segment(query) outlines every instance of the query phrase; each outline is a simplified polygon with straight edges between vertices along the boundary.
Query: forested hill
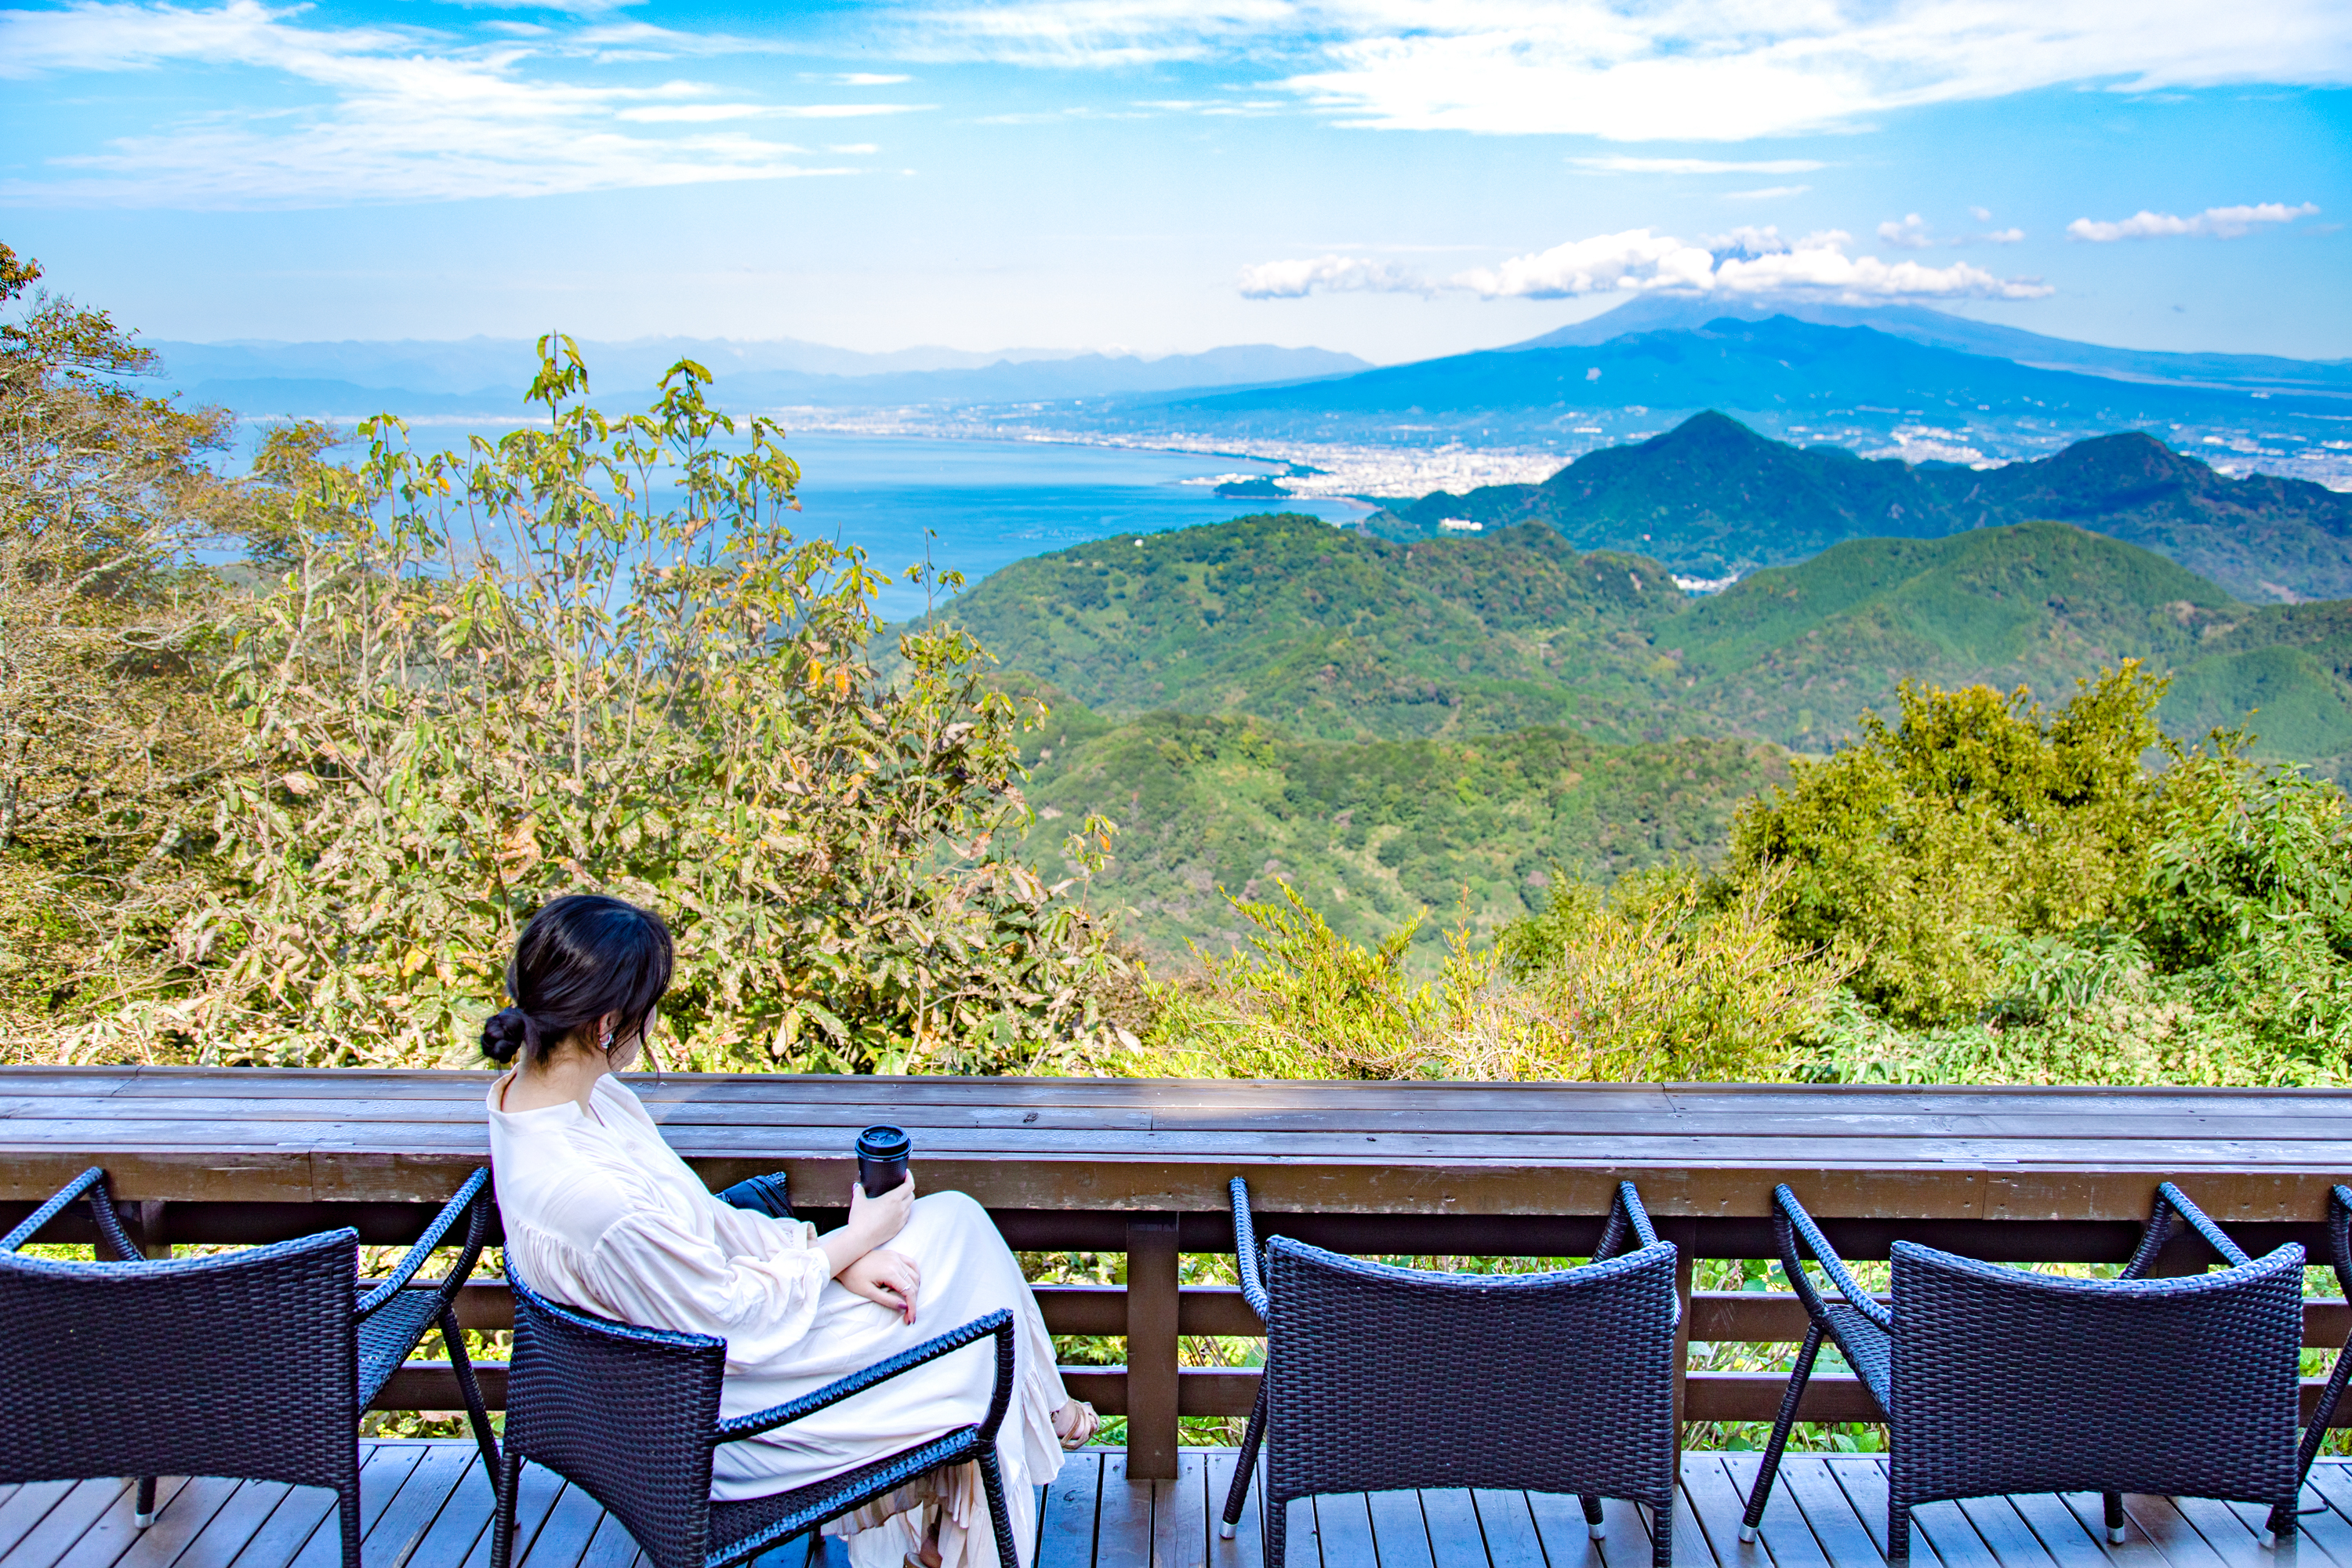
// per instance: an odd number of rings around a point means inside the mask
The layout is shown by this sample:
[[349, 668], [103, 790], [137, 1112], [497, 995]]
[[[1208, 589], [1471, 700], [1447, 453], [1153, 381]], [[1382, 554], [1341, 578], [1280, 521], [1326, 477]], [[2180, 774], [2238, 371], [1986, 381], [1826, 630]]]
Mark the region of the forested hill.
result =
[[1684, 573], [1710, 577], [1802, 560], [1843, 541], [1867, 537], [1936, 538], [1971, 529], [2038, 520], [2060, 520], [2156, 551], [2252, 602], [2352, 596], [2352, 498], [2306, 481], [2258, 474], [2233, 479], [2144, 434], [2118, 434], [2080, 442], [2048, 458], [1987, 468], [1863, 458], [1840, 447], [1801, 447], [1760, 436], [1724, 415], [1706, 412], [1646, 442], [1593, 451], [1538, 485], [1493, 486], [1459, 496], [1441, 491], [1388, 513], [1377, 526], [1402, 537], [1433, 535], [1443, 518], [1475, 520], [1490, 527], [1528, 521], [1549, 524], [1579, 549], [1632, 550], [1664, 559]]
[[1945, 538], [1849, 540], [1799, 565], [1759, 571], [1710, 599], [1685, 597], [1658, 562], [1622, 552], [1579, 552], [1553, 530], [1527, 522], [1477, 537], [1396, 542], [1280, 514], [1066, 550], [1008, 566], [940, 613], [970, 627], [1003, 665], [1006, 686], [1044, 696], [1055, 711], [1031, 742], [1032, 801], [1064, 826], [1098, 810], [1122, 827], [1102, 894], [1136, 911], [1130, 927], [1163, 954], [1191, 937], [1222, 944], [1237, 928], [1216, 888], [1265, 893], [1278, 876], [1307, 888], [1339, 929], [1369, 939], [1424, 903], [1444, 914], [1467, 891], [1471, 918], [1489, 926], [1533, 908], [1550, 863], [1601, 878], [1680, 857], [1713, 858], [1738, 801], [1787, 776], [1784, 749], [1821, 752], [1855, 733], [1864, 710], [1890, 711], [1906, 677], [1953, 688], [1980, 681], [2063, 701], [2081, 678], [2136, 657], [2174, 681], [2158, 718], [2177, 736], [2251, 721], [2264, 753], [2352, 776], [2352, 603], [2252, 606], [2154, 552], [2058, 522], [1971, 530]]

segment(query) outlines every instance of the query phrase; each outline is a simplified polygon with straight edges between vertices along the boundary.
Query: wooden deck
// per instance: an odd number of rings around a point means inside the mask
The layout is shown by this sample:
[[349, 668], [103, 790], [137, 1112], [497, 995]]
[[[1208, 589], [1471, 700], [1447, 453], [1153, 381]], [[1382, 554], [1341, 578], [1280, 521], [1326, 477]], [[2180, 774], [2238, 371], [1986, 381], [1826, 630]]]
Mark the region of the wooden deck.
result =
[[[2118, 1548], [2104, 1542], [2096, 1496], [2026, 1496], [1919, 1509], [1912, 1560], [1922, 1568], [2265, 1568], [2299, 1560], [2315, 1568], [2352, 1568], [2352, 1471], [2346, 1461], [2322, 1459], [2305, 1493], [2303, 1537], [2278, 1553], [2256, 1545], [2262, 1510], [2246, 1505], [2130, 1497], [2130, 1539]], [[158, 1522], [144, 1533], [131, 1528], [128, 1483], [113, 1480], [0, 1487], [0, 1568], [336, 1568], [331, 1494], [273, 1484], [202, 1479], [163, 1482]], [[1648, 1534], [1639, 1510], [1610, 1502], [1608, 1539], [1591, 1543], [1574, 1500], [1510, 1492], [1426, 1491], [1343, 1497], [1293, 1506], [1292, 1568], [1648, 1568]], [[1041, 1508], [1035, 1568], [1264, 1568], [1254, 1511], [1230, 1543], [1217, 1540], [1214, 1521], [1236, 1458], [1231, 1450], [1183, 1450], [1175, 1480], [1128, 1482], [1123, 1454], [1099, 1449], [1071, 1456]], [[1686, 1455], [1674, 1544], [1683, 1568], [1884, 1568], [1885, 1478], [1883, 1458], [1791, 1455], [1756, 1547], [1737, 1542], [1739, 1503], [1757, 1461], [1753, 1453]], [[366, 1568], [488, 1568], [491, 1497], [470, 1443], [385, 1442], [368, 1446], [363, 1474]], [[521, 1568], [644, 1568], [634, 1541], [590, 1499], [536, 1468], [525, 1473], [518, 1541]], [[759, 1568], [802, 1568], [807, 1552], [792, 1546], [763, 1559]], [[826, 1560], [846, 1562], [836, 1541]]]

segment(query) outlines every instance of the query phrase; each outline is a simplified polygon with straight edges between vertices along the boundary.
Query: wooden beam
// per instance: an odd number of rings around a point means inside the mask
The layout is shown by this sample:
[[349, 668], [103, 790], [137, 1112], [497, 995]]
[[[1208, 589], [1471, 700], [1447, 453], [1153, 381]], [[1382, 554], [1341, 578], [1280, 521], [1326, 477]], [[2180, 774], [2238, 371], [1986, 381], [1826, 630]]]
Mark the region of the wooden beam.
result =
[[1131, 1479], [1172, 1479], [1177, 1476], [1178, 1419], [1180, 1413], [1178, 1342], [1181, 1331], [1180, 1259], [1176, 1215], [1152, 1215], [1129, 1220], [1128, 1240], [1127, 1336], [1127, 1473]]

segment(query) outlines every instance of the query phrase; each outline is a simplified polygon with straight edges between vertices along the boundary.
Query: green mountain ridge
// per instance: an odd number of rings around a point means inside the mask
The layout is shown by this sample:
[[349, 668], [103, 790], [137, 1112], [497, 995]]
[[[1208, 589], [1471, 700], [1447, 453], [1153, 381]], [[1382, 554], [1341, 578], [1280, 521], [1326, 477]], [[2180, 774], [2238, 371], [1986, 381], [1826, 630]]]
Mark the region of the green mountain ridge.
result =
[[1054, 710], [1033, 746], [1031, 797], [1047, 824], [1099, 811], [1122, 827], [1097, 895], [1126, 909], [1147, 948], [1165, 955], [1235, 938], [1237, 923], [1217, 891], [1259, 897], [1287, 877], [1348, 934], [1370, 939], [1423, 906], [1488, 927], [1538, 904], [1550, 865], [1601, 879], [1675, 858], [1713, 858], [1738, 802], [1786, 776], [1788, 751], [1822, 752], [1853, 734], [1864, 711], [1890, 710], [1902, 679], [2027, 689], [2043, 702], [2064, 700], [2077, 679], [2133, 658], [2174, 679], [2159, 720], [2178, 736], [2250, 722], [2262, 752], [2352, 777], [2352, 602], [2254, 606], [2153, 552], [2055, 521], [1970, 530], [1944, 538], [1848, 540], [1798, 565], [1761, 570], [1705, 600], [1680, 595], [1659, 563], [1613, 552], [1579, 552], [1549, 528], [1524, 523], [1477, 538], [1391, 542], [1295, 515], [1276, 514], [1055, 552], [1008, 566], [939, 613], [969, 627], [1003, 663], [1005, 686], [1042, 696]]
[[1799, 447], [1766, 437], [1720, 413], [1706, 412], [1649, 441], [1591, 452], [1538, 484], [1487, 487], [1459, 495], [1440, 491], [1381, 514], [1378, 531], [1401, 539], [1433, 536], [1442, 519], [1463, 518], [1495, 527], [1532, 521], [1552, 526], [1579, 549], [1636, 550], [1706, 578], [1798, 562], [1850, 538], [1937, 538], [1967, 530], [2032, 521], [2062, 521], [2154, 550], [2217, 582], [2239, 596], [2254, 602], [2352, 596], [2352, 499], [2313, 483], [2259, 473], [2233, 479], [2142, 433], [2124, 433], [2079, 441], [2050, 458], [1986, 468], [1864, 458], [1839, 447]]

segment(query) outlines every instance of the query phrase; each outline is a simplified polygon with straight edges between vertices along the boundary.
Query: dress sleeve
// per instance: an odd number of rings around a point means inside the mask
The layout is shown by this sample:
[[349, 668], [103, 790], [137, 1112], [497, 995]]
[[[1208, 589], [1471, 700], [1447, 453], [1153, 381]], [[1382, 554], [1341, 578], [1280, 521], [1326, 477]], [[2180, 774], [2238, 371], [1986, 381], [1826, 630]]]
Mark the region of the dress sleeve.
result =
[[772, 1361], [792, 1350], [811, 1328], [822, 1289], [831, 1276], [826, 1254], [808, 1242], [811, 1226], [767, 1221], [771, 1231], [759, 1249], [730, 1253], [730, 1237], [722, 1230], [716, 1240], [700, 1237], [656, 1212], [638, 1211], [618, 1219], [599, 1239], [587, 1263], [598, 1293], [628, 1321], [721, 1337], [727, 1341], [730, 1370], [747, 1370]]

